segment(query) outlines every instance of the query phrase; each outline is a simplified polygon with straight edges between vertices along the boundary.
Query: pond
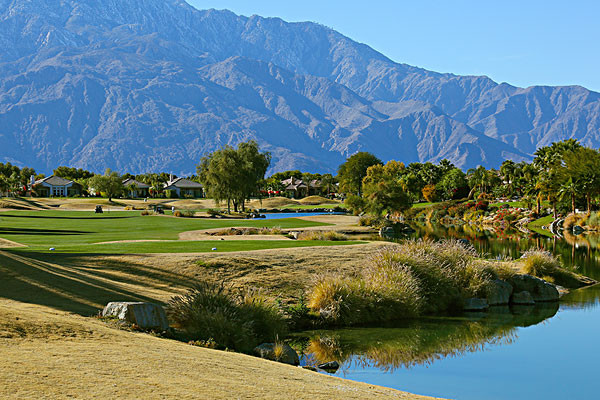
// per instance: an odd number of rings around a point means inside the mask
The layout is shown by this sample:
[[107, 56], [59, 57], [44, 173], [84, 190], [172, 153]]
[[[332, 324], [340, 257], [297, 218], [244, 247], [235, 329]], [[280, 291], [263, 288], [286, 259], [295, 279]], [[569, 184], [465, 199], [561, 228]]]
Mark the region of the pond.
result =
[[[481, 314], [473, 313], [450, 317], [423, 318], [378, 328], [358, 328], [304, 332], [295, 338], [297, 345], [304, 348], [303, 364], [336, 360], [342, 365], [335, 375], [346, 378], [424, 395], [460, 399], [564, 399], [598, 398], [596, 358], [600, 353], [595, 342], [595, 335], [600, 329], [600, 285], [574, 291], [562, 298], [560, 303], [521, 307], [501, 308], [492, 313]], [[555, 238], [513, 231], [491, 231], [470, 227], [449, 227], [425, 225], [416, 227], [415, 237], [444, 238], [451, 237], [467, 239], [481, 252], [493, 257], [518, 257], [530, 247], [542, 247], [559, 255], [567, 266], [578, 266], [578, 271], [600, 281], [599, 236], [586, 236]]]
[[266, 218], [264, 219], [277, 219], [292, 218], [312, 216], [323, 215], [346, 215], [342, 212], [293, 212], [291, 213], [267, 213], [263, 214]]

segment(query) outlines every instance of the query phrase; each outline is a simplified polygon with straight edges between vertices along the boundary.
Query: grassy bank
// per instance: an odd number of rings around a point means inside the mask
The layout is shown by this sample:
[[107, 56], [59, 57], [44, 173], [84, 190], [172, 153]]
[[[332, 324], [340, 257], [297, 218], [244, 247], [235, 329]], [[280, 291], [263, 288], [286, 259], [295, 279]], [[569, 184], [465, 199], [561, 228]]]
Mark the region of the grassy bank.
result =
[[569, 288], [577, 288], [593, 282], [563, 268], [559, 260], [547, 252], [540, 250], [530, 250], [517, 260], [488, 260], [478, 254], [473, 247], [460, 241], [450, 240], [435, 242], [427, 240], [407, 240], [400, 244], [381, 249], [359, 273], [353, 276], [339, 273], [319, 275], [308, 295], [310, 309], [328, 324], [340, 326], [385, 322], [399, 319], [461, 311], [466, 300], [472, 298], [486, 299], [495, 289], [494, 280], [509, 281], [516, 273], [526, 273]]
[[551, 224], [554, 219], [552, 215], [549, 215], [535, 220], [528, 224], [527, 227], [531, 230], [537, 233], [547, 236], [552, 236], [552, 233], [550, 232], [546, 229], [542, 229], [543, 226], [547, 226]]
[[211, 350], [169, 340], [160, 339], [150, 335], [117, 330], [93, 318], [85, 318], [48, 308], [0, 298], [0, 399], [58, 399], [67, 398], [140, 399], [162, 399], [167, 398], [190, 399], [204, 398], [209, 399], [250, 398], [273, 399], [289, 398], [300, 399], [329, 399], [333, 398], [356, 399], [372, 398], [391, 399], [426, 399], [423, 397], [376, 386], [336, 378], [236, 353]]

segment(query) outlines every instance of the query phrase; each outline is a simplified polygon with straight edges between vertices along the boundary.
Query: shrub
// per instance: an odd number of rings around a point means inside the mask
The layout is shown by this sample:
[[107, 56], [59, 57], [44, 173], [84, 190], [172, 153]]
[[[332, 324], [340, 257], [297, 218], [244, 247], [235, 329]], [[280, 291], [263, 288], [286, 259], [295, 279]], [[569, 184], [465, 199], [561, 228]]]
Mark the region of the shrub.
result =
[[363, 198], [359, 196], [355, 195], [350, 195], [345, 199], [345, 204], [348, 210], [352, 212], [355, 216], [365, 211], [367, 207], [367, 201]]
[[570, 213], [565, 219], [563, 225], [564, 229], [571, 230], [574, 226], [579, 225], [579, 226], [583, 225], [586, 221], [587, 220], [586, 215]]
[[600, 213], [596, 211], [592, 211], [594, 212], [591, 212], [586, 222], [586, 225], [591, 229], [596, 229], [600, 228]]
[[164, 193], [166, 198], [178, 198], [177, 192], [174, 190], [165, 190], [165, 192]]
[[488, 262], [478, 257], [474, 248], [460, 241], [452, 240], [437, 242], [426, 240], [408, 240], [397, 246], [388, 247], [377, 253], [358, 276], [344, 276], [340, 274], [321, 275], [317, 278], [309, 294], [309, 307], [327, 321], [334, 324], [348, 325], [386, 321], [460, 309], [464, 299], [476, 296], [485, 296], [490, 282], [498, 277], [494, 263]]
[[221, 215], [221, 214], [220, 210], [214, 209], [208, 209], [206, 212], [212, 217]]
[[347, 236], [343, 234], [333, 231], [304, 231], [299, 234], [297, 240], [305, 240], [326, 241], [343, 241], [347, 240]]
[[176, 210], [173, 215], [176, 217], [185, 217], [187, 218], [194, 217], [195, 214], [194, 211], [188, 210]]
[[359, 226], [369, 226], [379, 228], [385, 225], [386, 221], [384, 217], [379, 216], [375, 216], [368, 214], [360, 217], [358, 223]]
[[422, 194], [426, 201], [431, 202], [435, 202], [437, 199], [436, 185], [426, 185], [422, 190]]
[[227, 288], [222, 284], [201, 283], [197, 285], [185, 295], [172, 297], [167, 306], [167, 314], [176, 327], [183, 330], [194, 341], [206, 341], [213, 340], [221, 348], [228, 348], [249, 353], [256, 345], [264, 342], [276, 340], [279, 335], [285, 334], [287, 328], [284, 320], [278, 309], [256, 290], [249, 290], [242, 292], [237, 292]]
[[524, 253], [522, 257], [522, 267], [521, 269], [523, 273], [535, 276], [540, 278], [551, 277], [554, 283], [567, 287], [578, 287], [580, 284], [577, 274], [567, 270], [562, 267], [560, 260], [549, 252], [539, 249], [534, 249]]
[[145, 210], [141, 212], [141, 215], [144, 216], [152, 215], [154, 214], [153, 211]]

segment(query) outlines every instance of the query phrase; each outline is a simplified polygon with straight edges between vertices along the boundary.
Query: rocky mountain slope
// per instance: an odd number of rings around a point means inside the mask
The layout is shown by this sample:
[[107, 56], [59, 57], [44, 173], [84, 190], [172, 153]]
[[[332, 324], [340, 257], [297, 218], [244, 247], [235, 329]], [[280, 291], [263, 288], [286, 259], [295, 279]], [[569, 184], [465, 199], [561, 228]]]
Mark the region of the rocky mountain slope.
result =
[[317, 172], [333, 171], [346, 157], [357, 151], [370, 151], [385, 160], [432, 161], [448, 158], [460, 167], [497, 166], [506, 158], [517, 160], [529, 159], [537, 147], [574, 136], [588, 146], [600, 146], [600, 94], [578, 87], [532, 87], [524, 89], [494, 82], [488, 78], [437, 73], [391, 61], [381, 54], [330, 29], [314, 23], [288, 23], [279, 19], [239, 16], [227, 11], [199, 11], [181, 0], [0, 0], [0, 160], [31, 166], [46, 172], [58, 165], [70, 165], [100, 171], [108, 167], [124, 172], [166, 171], [181, 174], [193, 173], [199, 157], [225, 144], [254, 139], [274, 155], [271, 171], [295, 168]]

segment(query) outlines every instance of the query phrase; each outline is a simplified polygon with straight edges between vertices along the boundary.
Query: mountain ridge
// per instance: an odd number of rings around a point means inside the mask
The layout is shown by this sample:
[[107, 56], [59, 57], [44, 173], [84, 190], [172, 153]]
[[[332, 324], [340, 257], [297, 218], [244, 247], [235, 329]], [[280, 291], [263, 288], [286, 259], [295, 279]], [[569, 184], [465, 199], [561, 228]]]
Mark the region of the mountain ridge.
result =
[[485, 76], [464, 76], [435, 72], [392, 61], [384, 55], [325, 26], [308, 22], [288, 23], [279, 18], [243, 17], [228, 11], [198, 10], [181, 0], [46, 0], [0, 0], [0, 63], [0, 159], [48, 171], [62, 163], [101, 172], [105, 167], [134, 173], [165, 169], [178, 174], [192, 174], [201, 156], [223, 145], [253, 139], [274, 155], [270, 172], [295, 168], [316, 172], [332, 172], [346, 157], [357, 151], [370, 151], [385, 160], [436, 161], [447, 157], [462, 169], [477, 166], [496, 167], [505, 159], [528, 160], [537, 147], [574, 136], [587, 146], [600, 146], [600, 94], [578, 86], [520, 88], [504, 83], [499, 84]]

